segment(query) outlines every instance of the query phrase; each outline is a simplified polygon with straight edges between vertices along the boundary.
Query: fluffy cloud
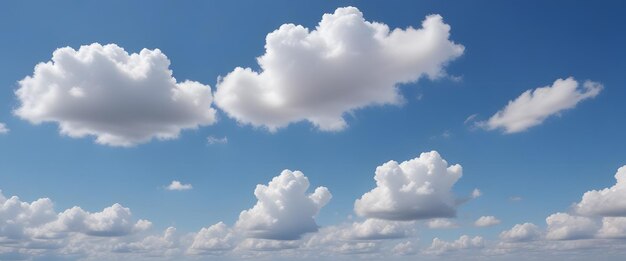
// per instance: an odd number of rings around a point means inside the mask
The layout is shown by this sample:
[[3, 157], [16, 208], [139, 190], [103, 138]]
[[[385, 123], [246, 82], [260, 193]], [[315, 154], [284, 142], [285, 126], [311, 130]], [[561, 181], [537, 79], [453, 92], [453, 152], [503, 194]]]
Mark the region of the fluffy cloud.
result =
[[445, 241], [438, 238], [434, 238], [430, 247], [426, 251], [427, 253], [436, 254], [442, 254], [447, 252], [456, 251], [464, 249], [480, 248], [484, 248], [484, 240], [481, 236], [470, 237], [466, 235], [462, 235], [460, 238], [452, 242]]
[[423, 76], [435, 78], [445, 75], [444, 68], [446, 64], [463, 53], [464, 47], [449, 40], [450, 28], [439, 15], [431, 15], [425, 18], [420, 29], [411, 28], [390, 30], [386, 24], [366, 21], [360, 11], [355, 7], [337, 8], [333, 14], [325, 14], [315, 30], [292, 24], [286, 24], [266, 36], [265, 54], [257, 59], [261, 69], [260, 73], [248, 68], [236, 68], [218, 82], [215, 98], [216, 104], [231, 117], [242, 123], [265, 127], [273, 131], [290, 123], [307, 120], [323, 131], [334, 131], [344, 129], [347, 125], [343, 117], [345, 113], [368, 106], [389, 104], [400, 105], [404, 100], [397, 88], [398, 84], [415, 82]]
[[54, 209], [52, 201], [47, 198], [38, 199], [30, 203], [21, 201], [18, 197], [14, 196], [8, 199], [0, 193], [0, 244], [8, 243], [17, 250], [40, 249], [54, 249], [67, 248], [75, 238], [98, 238], [117, 238], [145, 230], [152, 224], [148, 221], [144, 220], [135, 221], [129, 209], [116, 204], [99, 212], [91, 213], [83, 210], [79, 207], [74, 207], [58, 214]]
[[273, 178], [268, 185], [257, 185], [254, 194], [258, 200], [254, 207], [248, 210], [241, 211], [236, 227], [246, 232], [247, 236], [255, 238], [267, 239], [288, 240], [298, 239], [304, 233], [317, 231], [318, 227], [314, 219], [322, 207], [326, 205], [332, 196], [328, 189], [324, 187], [319, 187], [311, 194], [306, 194], [310, 185], [307, 177], [300, 171], [295, 171], [285, 170], [278, 176]]
[[123, 49], [114, 44], [102, 45], [95, 43], [75, 50], [69, 47], [60, 48], [54, 51], [51, 61], [40, 63], [35, 67], [33, 75], [19, 81], [19, 88], [16, 93], [21, 105], [13, 112], [18, 116], [35, 124], [46, 122], [58, 122], [61, 133], [73, 137], [95, 136], [97, 143], [115, 146], [129, 146], [149, 141], [154, 138], [163, 139], [176, 138], [181, 130], [200, 126], [213, 124], [216, 120], [216, 112], [211, 106], [212, 100], [211, 87], [192, 81], [177, 82], [169, 68], [170, 60], [158, 49], [152, 50], [144, 49], [138, 53], [129, 54]]
[[545, 119], [562, 111], [573, 108], [581, 101], [597, 96], [603, 87], [600, 83], [589, 81], [584, 82], [581, 89], [579, 83], [571, 77], [566, 79], [558, 79], [550, 86], [541, 87], [534, 90], [527, 90], [514, 100], [510, 101], [506, 107], [498, 112], [485, 122], [479, 122], [478, 125], [490, 130], [501, 128], [507, 133], [514, 133], [523, 131], [531, 127], [541, 124]]
[[456, 215], [456, 205], [454, 196], [451, 191], [452, 187], [462, 175], [462, 168], [459, 164], [448, 166], [447, 162], [435, 151], [422, 153], [419, 157], [399, 164], [395, 161], [390, 161], [377, 168], [375, 173], [376, 187], [355, 201], [354, 210], [358, 215], [373, 218], [392, 220], [412, 220], [442, 217], [452, 217]]
[[188, 251], [189, 253], [194, 254], [218, 254], [231, 249], [235, 247], [235, 240], [236, 238], [233, 231], [227, 226], [224, 223], [220, 222], [207, 228], [203, 228], [194, 236], [193, 242]]
[[392, 249], [392, 253], [396, 255], [411, 255], [416, 253], [416, 251], [411, 241], [405, 241], [407, 242], [402, 242], [395, 245]]
[[546, 238], [554, 240], [566, 240], [588, 238], [592, 238], [598, 229], [597, 225], [591, 218], [570, 215], [566, 213], [555, 213], [546, 218], [547, 230]]
[[606, 238], [620, 238], [622, 239], [626, 238], [626, 217], [603, 217], [602, 220], [602, 226], [598, 233], [597, 237]]
[[535, 240], [541, 236], [541, 232], [539, 228], [535, 225], [531, 223], [525, 223], [523, 224], [517, 224], [509, 230], [504, 231], [500, 234], [500, 238], [505, 241], [510, 242], [521, 242]]
[[480, 227], [484, 227], [493, 226], [501, 223], [501, 221], [495, 217], [493, 216], [481, 216], [481, 217], [477, 219], [474, 223], [475, 226]]
[[159, 256], [167, 256], [181, 253], [180, 252], [180, 247], [176, 233], [176, 229], [173, 227], [168, 227], [163, 233], [162, 235], [150, 235], [137, 242], [121, 243], [118, 244], [113, 247], [113, 252], [122, 253], [142, 253], [152, 257]]
[[5, 134], [9, 132], [10, 131], [6, 126], [4, 123], [0, 122], [0, 134]]
[[600, 190], [594, 190], [584, 193], [581, 201], [573, 206], [577, 214], [592, 216], [610, 216], [617, 217], [619, 216], [626, 217], [626, 165], [621, 167], [620, 167], [615, 175], [616, 183], [614, 186]]
[[174, 180], [165, 188], [168, 190], [176, 190], [180, 191], [185, 190], [190, 190], [193, 188], [191, 184], [182, 184], [180, 181]]
[[228, 143], [228, 139], [227, 137], [217, 138], [219, 137], [210, 136], [208, 137], [207, 138], [207, 143], [211, 145], [216, 144], [226, 144]]
[[413, 226], [413, 222], [390, 221], [377, 219], [368, 219], [362, 222], [354, 222], [350, 228], [344, 230], [344, 238], [348, 239], [367, 240], [401, 238], [406, 237], [414, 231]]
[[437, 219], [432, 219], [427, 222], [427, 224], [428, 228], [435, 229], [443, 229], [454, 228], [458, 227], [458, 225], [448, 219], [444, 218], [435, 218]]

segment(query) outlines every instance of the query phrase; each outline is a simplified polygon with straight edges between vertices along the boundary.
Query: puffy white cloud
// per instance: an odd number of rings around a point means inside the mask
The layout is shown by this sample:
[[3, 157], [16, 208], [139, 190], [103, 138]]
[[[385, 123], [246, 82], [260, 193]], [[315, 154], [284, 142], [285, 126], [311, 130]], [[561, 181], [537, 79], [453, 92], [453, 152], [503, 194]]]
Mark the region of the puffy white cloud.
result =
[[234, 232], [227, 226], [222, 221], [207, 228], [202, 228], [194, 237], [192, 244], [188, 250], [189, 253], [194, 254], [218, 254], [230, 250], [235, 247], [236, 239]]
[[573, 216], [566, 213], [556, 213], [546, 217], [547, 231], [546, 238], [554, 240], [568, 240], [575, 239], [592, 238], [598, 230], [598, 225], [590, 218], [578, 216]]
[[88, 235], [95, 236], [114, 237], [127, 235], [139, 231], [143, 231], [151, 226], [151, 222], [144, 220], [133, 221], [131, 210], [117, 203], [109, 207], [100, 212], [91, 213], [84, 210], [79, 207], [74, 207], [63, 212], [58, 215], [58, 219], [54, 222], [50, 224], [53, 231], [81, 232]]
[[510, 101], [505, 108], [499, 111], [485, 122], [478, 122], [477, 124], [489, 130], [501, 128], [507, 133], [514, 133], [523, 131], [531, 127], [541, 124], [545, 119], [562, 111], [573, 108], [581, 101], [597, 96], [603, 87], [600, 83], [589, 81], [585, 81], [582, 85], [582, 89], [577, 81], [571, 77], [566, 79], [558, 79], [550, 86], [541, 87], [533, 90], [527, 90], [514, 100]]
[[0, 123], [0, 134], [5, 134], [9, 132], [10, 131], [9, 128], [6, 127], [6, 124], [5, 124], [1, 122]]
[[392, 249], [392, 253], [396, 255], [412, 255], [416, 253], [417, 252], [413, 245], [414, 244], [410, 241], [405, 241], [407, 242], [402, 242], [395, 245]]
[[438, 238], [434, 238], [431, 245], [425, 252], [439, 255], [447, 252], [456, 251], [464, 249], [483, 248], [484, 246], [484, 239], [479, 236], [471, 237], [463, 234], [460, 238], [454, 241], [450, 242], [445, 241]]
[[369, 240], [381, 239], [402, 238], [407, 236], [414, 232], [413, 222], [391, 221], [376, 219], [367, 219], [362, 222], [355, 222], [348, 228], [343, 230], [344, 234], [344, 238], [348, 239]]
[[258, 200], [254, 207], [248, 210], [242, 211], [236, 224], [236, 228], [244, 231], [248, 237], [265, 239], [288, 240], [292, 240], [300, 238], [304, 233], [317, 231], [318, 227], [314, 219], [322, 207], [326, 205], [332, 196], [328, 189], [324, 187], [318, 187], [312, 194], [306, 194], [310, 185], [307, 177], [300, 171], [296, 171], [284, 170], [279, 176], [275, 177], [266, 185], [257, 185], [254, 194]]
[[129, 146], [149, 141], [154, 138], [163, 139], [176, 138], [181, 130], [200, 126], [213, 124], [216, 120], [216, 110], [210, 107], [213, 99], [210, 86], [191, 81], [177, 82], [169, 68], [170, 60], [158, 49], [152, 50], [144, 49], [137, 53], [129, 54], [122, 48], [114, 44], [102, 45], [95, 43], [90, 45], [82, 46], [77, 50], [67, 47], [54, 50], [51, 61], [36, 65], [32, 76], [27, 76], [19, 82], [19, 89], [15, 92], [21, 105], [13, 112], [18, 116], [35, 124], [46, 122], [58, 122], [61, 133], [73, 137], [95, 136], [97, 143], [115, 146]]
[[540, 229], [535, 225], [531, 223], [525, 223], [523, 224], [517, 224], [509, 230], [504, 231], [500, 234], [500, 238], [505, 241], [510, 242], [521, 242], [534, 240], [540, 237], [541, 233]]
[[176, 190], [181, 191], [186, 190], [190, 190], [193, 188], [191, 184], [182, 184], [180, 181], [174, 180], [165, 188], [168, 190]]
[[584, 193], [581, 201], [573, 206], [577, 213], [582, 215], [597, 216], [601, 216], [626, 217], [626, 165], [621, 167], [620, 167], [615, 175], [616, 184], [611, 187], [600, 190], [594, 190]]
[[474, 223], [475, 226], [480, 227], [484, 227], [493, 226], [501, 223], [501, 221], [494, 216], [481, 216], [481, 217], [477, 219]]
[[126, 243], [126, 242], [117, 244], [113, 248], [113, 252], [124, 253], [142, 253], [152, 257], [173, 255], [181, 253], [180, 247], [176, 233], [176, 228], [172, 227], [168, 227], [163, 233], [162, 235], [153, 235], [147, 236], [139, 241]]
[[378, 252], [380, 249], [380, 243], [376, 242], [345, 242], [333, 248], [332, 250], [337, 253], [344, 254], [365, 254]]
[[265, 54], [256, 59], [262, 70], [258, 73], [249, 68], [236, 68], [218, 82], [215, 97], [215, 103], [231, 117], [242, 123], [265, 127], [273, 131], [290, 123], [307, 120], [323, 131], [334, 131], [343, 129], [347, 126], [343, 114], [368, 106], [389, 104], [398, 105], [405, 101], [398, 90], [397, 84], [415, 82], [423, 76], [435, 78], [445, 75], [444, 68], [446, 64], [463, 53], [464, 47], [449, 40], [450, 28], [439, 15], [431, 15], [425, 18], [420, 29], [411, 28], [390, 30], [386, 24], [366, 21], [360, 11], [355, 7], [337, 8], [333, 14], [325, 14], [315, 30], [292, 24], [285, 24], [266, 36]]
[[0, 241], [25, 240], [33, 237], [37, 234], [41, 234], [41, 227], [57, 219], [57, 215], [53, 208], [52, 200], [45, 198], [39, 199], [30, 203], [21, 201], [16, 195], [8, 199], [0, 193]]
[[602, 220], [602, 227], [598, 232], [597, 236], [603, 238], [626, 238], [626, 217], [603, 217]]
[[448, 166], [447, 162], [435, 151], [422, 153], [419, 157], [399, 164], [395, 161], [390, 161], [377, 168], [375, 173], [376, 187], [355, 201], [354, 210], [358, 215], [373, 218], [392, 220], [412, 220], [442, 217], [452, 217], [456, 215], [456, 204], [451, 188], [462, 175], [462, 168], [459, 164]]
[[477, 188], [476, 188], [472, 191], [471, 198], [473, 198], [474, 199], [479, 197], [482, 196], [482, 191]]
[[432, 219], [427, 222], [427, 224], [428, 228], [435, 229], [443, 229], [454, 228], [458, 227], [458, 225], [448, 219], [444, 218], [435, 218], [437, 219]]
[[299, 247], [299, 242], [292, 240], [275, 240], [267, 239], [251, 238], [247, 238], [237, 245], [237, 249], [241, 250], [264, 251], [278, 251], [288, 249], [294, 249]]

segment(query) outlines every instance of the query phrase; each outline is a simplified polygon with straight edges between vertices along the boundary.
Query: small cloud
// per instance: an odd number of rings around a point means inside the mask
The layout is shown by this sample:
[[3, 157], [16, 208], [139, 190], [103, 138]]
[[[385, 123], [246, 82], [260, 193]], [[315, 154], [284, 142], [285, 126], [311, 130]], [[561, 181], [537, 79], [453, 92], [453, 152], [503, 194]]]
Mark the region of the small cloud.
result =
[[514, 202], [521, 201], [523, 198], [519, 196], [518, 196], [513, 196], [508, 199], [511, 201], [516, 201]]
[[9, 132], [10, 131], [6, 126], [4, 123], [0, 123], [0, 134], [5, 134]]
[[465, 119], [464, 124], [467, 124], [474, 121], [478, 115], [479, 114], [473, 114], [469, 116]]
[[472, 192], [471, 197], [474, 199], [480, 197], [482, 194], [481, 190], [480, 190], [477, 188], [475, 188]]
[[193, 188], [191, 184], [182, 184], [180, 181], [174, 180], [166, 188], [166, 189], [171, 191], [176, 190], [178, 191], [189, 190]]
[[474, 224], [477, 227], [487, 227], [496, 225], [501, 223], [501, 221], [495, 217], [493, 216], [482, 216], [476, 220]]
[[447, 229], [456, 228], [459, 226], [458, 225], [448, 219], [442, 218], [437, 218], [435, 219], [431, 219], [427, 224], [428, 228], [433, 229]]
[[216, 144], [227, 144], [228, 142], [228, 138], [226, 136], [221, 138], [218, 138], [213, 136], [209, 136], [208, 138], [207, 136], [207, 143], [211, 145]]

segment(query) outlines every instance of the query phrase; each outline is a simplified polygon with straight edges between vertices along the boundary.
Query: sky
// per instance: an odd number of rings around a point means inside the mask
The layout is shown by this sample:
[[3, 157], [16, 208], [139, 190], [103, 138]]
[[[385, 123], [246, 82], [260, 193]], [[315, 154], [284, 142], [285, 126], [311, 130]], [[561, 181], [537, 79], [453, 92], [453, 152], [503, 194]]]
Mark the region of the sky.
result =
[[619, 1], [572, 2], [568, 1], [304, 1], [2, 1], [0, 9], [0, 260], [416, 260], [563, 260], [620, 260], [626, 253], [626, 117], [626, 33], [626, 3]]

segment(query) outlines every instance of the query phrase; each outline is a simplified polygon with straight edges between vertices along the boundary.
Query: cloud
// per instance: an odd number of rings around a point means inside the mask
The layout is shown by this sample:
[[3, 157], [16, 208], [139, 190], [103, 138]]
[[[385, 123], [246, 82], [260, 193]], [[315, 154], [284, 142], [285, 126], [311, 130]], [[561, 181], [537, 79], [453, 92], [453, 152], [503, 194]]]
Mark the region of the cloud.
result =
[[171, 191], [175, 190], [180, 191], [186, 190], [190, 190], [193, 188], [191, 184], [182, 184], [180, 181], [174, 180], [166, 187], [167, 190], [171, 190]]
[[616, 184], [611, 187], [600, 190], [592, 190], [585, 193], [584, 194], [581, 201], [573, 206], [574, 210], [580, 215], [593, 216], [625, 217], [626, 217], [626, 165], [619, 168], [615, 174]]
[[324, 187], [319, 187], [311, 194], [306, 194], [310, 184], [307, 177], [300, 171], [296, 171], [284, 170], [279, 176], [275, 177], [266, 185], [257, 185], [254, 194], [258, 200], [254, 207], [248, 210], [242, 211], [236, 224], [237, 229], [244, 230], [248, 237], [264, 239], [289, 240], [299, 239], [305, 233], [318, 231], [318, 227], [314, 219], [322, 207], [326, 205], [332, 196], [328, 189]]
[[377, 219], [368, 219], [362, 222], [354, 222], [350, 228], [345, 229], [343, 238], [361, 240], [373, 240], [386, 239], [403, 238], [409, 236], [414, 231], [413, 222], [390, 221]]
[[414, 247], [412, 242], [410, 241], [405, 241], [407, 242], [402, 242], [395, 245], [392, 249], [392, 253], [396, 255], [412, 255], [416, 253], [417, 252]]
[[54, 210], [52, 201], [47, 198], [41, 198], [30, 203], [21, 201], [17, 196], [6, 198], [0, 192], [0, 242], [12, 242], [24, 248], [60, 248], [66, 242], [62, 239], [68, 239], [73, 235], [77, 234], [92, 237], [121, 237], [145, 230], [151, 226], [151, 222], [144, 220], [135, 220], [129, 209], [117, 204], [107, 207], [100, 212], [90, 213], [79, 207], [74, 207], [58, 213]]
[[172, 227], [168, 227], [163, 233], [162, 235], [153, 235], [147, 236], [139, 241], [131, 242], [125, 242], [114, 245], [113, 252], [122, 253], [142, 253], [152, 257], [173, 255], [174, 254], [178, 254], [181, 247], [179, 243], [179, 239], [176, 235], [176, 228]]
[[427, 224], [428, 228], [435, 229], [445, 229], [454, 228], [458, 227], [458, 225], [448, 219], [442, 218], [435, 218], [437, 219], [433, 219], [429, 220]]
[[337, 131], [348, 127], [342, 115], [361, 108], [377, 105], [399, 105], [405, 102], [398, 89], [398, 84], [415, 82], [424, 76], [434, 79], [445, 75], [444, 66], [462, 54], [465, 48], [449, 40], [450, 28], [439, 15], [431, 15], [425, 18], [420, 29], [409, 28], [390, 30], [386, 24], [366, 21], [356, 7], [337, 8], [333, 14], [325, 14], [315, 29], [311, 30], [299, 25], [285, 24], [266, 36], [265, 54], [257, 58], [261, 70], [257, 72], [249, 68], [236, 68], [218, 82], [215, 97], [216, 104], [231, 117], [242, 123], [265, 127], [272, 132], [291, 123], [307, 120], [323, 131]]
[[591, 218], [570, 215], [566, 213], [556, 213], [546, 217], [547, 229], [546, 239], [555, 240], [566, 240], [590, 238], [594, 236], [598, 229], [597, 225]]
[[96, 143], [114, 146], [130, 146], [146, 142], [154, 138], [161, 139], [172, 139], [178, 137], [181, 130], [212, 124], [216, 121], [216, 110], [210, 107], [213, 99], [210, 86], [192, 81], [177, 82], [169, 68], [170, 60], [158, 49], [151, 50], [145, 49], [138, 53], [128, 54], [125, 50], [114, 44], [102, 45], [95, 43], [90, 45], [82, 46], [77, 50], [67, 47], [57, 49], [53, 53], [51, 61], [40, 63], [36, 65], [32, 76], [28, 76], [21, 80], [16, 95], [21, 105], [13, 112], [18, 116], [35, 124], [46, 122], [55, 122], [59, 124], [60, 132], [71, 137], [96, 136]]
[[399, 164], [395, 161], [390, 161], [377, 168], [375, 173], [376, 187], [355, 201], [354, 210], [358, 215], [373, 218], [392, 220], [412, 220], [442, 217], [454, 217], [456, 213], [456, 204], [451, 188], [462, 175], [462, 168], [459, 164], [448, 166], [447, 162], [435, 151], [422, 153], [419, 157]]
[[541, 87], [534, 90], [527, 90], [514, 100], [510, 101], [505, 108], [493, 115], [489, 120], [476, 123], [480, 126], [488, 130], [503, 129], [505, 133], [514, 133], [524, 131], [531, 127], [541, 124], [544, 120], [565, 110], [574, 108], [581, 101], [597, 96], [604, 87], [599, 83], [590, 81], [583, 82], [581, 89], [578, 82], [571, 77], [566, 79], [557, 79], [552, 86]]
[[213, 136], [209, 136], [208, 138], [207, 136], [207, 143], [211, 145], [216, 144], [227, 144], [228, 142], [228, 138], [226, 137], [218, 138]]
[[5, 134], [9, 132], [10, 131], [6, 126], [4, 123], [0, 122], [0, 134]]
[[626, 238], [626, 217], [603, 217], [602, 220], [602, 227], [598, 232], [597, 236], [601, 238], [618, 238], [622, 239]]
[[477, 219], [474, 223], [475, 226], [478, 227], [487, 227], [496, 225], [501, 223], [501, 221], [495, 217], [493, 216], [481, 216], [481, 217]]
[[236, 238], [233, 231], [227, 226], [222, 221], [207, 228], [202, 228], [194, 237], [193, 242], [188, 251], [189, 253], [198, 255], [203, 254], [219, 254], [232, 249], [235, 247], [235, 240]]
[[469, 249], [484, 248], [484, 239], [479, 236], [471, 237], [463, 234], [460, 238], [452, 242], [445, 241], [438, 238], [434, 238], [431, 245], [425, 252], [438, 255], [448, 252], [456, 251], [465, 249]]
[[535, 225], [531, 223], [525, 223], [523, 224], [517, 224], [509, 230], [504, 231], [500, 234], [500, 238], [505, 241], [510, 242], [522, 242], [535, 240], [541, 236], [541, 232], [539, 228]]
[[471, 198], [475, 199], [481, 196], [482, 196], [482, 191], [477, 188], [476, 188], [472, 191], [471, 196]]

